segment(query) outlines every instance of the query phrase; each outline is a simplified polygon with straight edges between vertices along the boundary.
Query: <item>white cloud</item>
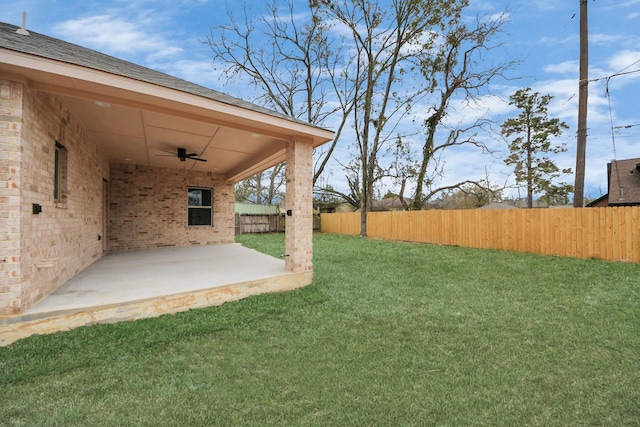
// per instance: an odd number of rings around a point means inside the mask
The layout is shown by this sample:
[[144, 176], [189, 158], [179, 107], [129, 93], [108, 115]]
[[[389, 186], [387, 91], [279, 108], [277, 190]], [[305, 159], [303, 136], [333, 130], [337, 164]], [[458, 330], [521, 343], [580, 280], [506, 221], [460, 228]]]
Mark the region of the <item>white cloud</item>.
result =
[[175, 61], [161, 62], [154, 65], [154, 68], [166, 73], [183, 79], [192, 82], [220, 91], [224, 91], [223, 79], [221, 73], [215, 71], [210, 60], [198, 60], [183, 59]]
[[511, 110], [507, 100], [495, 95], [485, 95], [478, 97], [470, 103], [463, 100], [452, 100], [443, 124], [455, 127], [465, 127], [470, 125], [479, 120], [489, 119], [494, 120], [503, 116]]
[[629, 0], [625, 1], [616, 1], [615, 4], [611, 4], [610, 6], [602, 8], [604, 9], [602, 10], [607, 10], [612, 9], [619, 10], [623, 8], [638, 7], [636, 6], [640, 5], [640, 0]]
[[[106, 4], [110, 6], [97, 13], [67, 19], [52, 26], [52, 33], [59, 38], [143, 65], [210, 88], [224, 90], [224, 83], [219, 71], [214, 70], [208, 48], [199, 41], [193, 31], [181, 21], [175, 21], [185, 8], [195, 5], [191, 0], [175, 0], [171, 2], [159, 2], [155, 0], [117, 0]], [[207, 3], [211, 0], [198, 0], [198, 5]]]
[[589, 33], [589, 43], [607, 45], [611, 45], [624, 39], [624, 36], [621, 34], [611, 35], [613, 34], [595, 33]]
[[635, 69], [640, 69], [640, 50], [623, 50], [616, 53], [608, 59], [608, 65], [616, 72], [623, 70], [629, 71]]
[[533, 6], [539, 9], [546, 11], [563, 8], [561, 7], [565, 6], [560, 1], [556, 0], [534, 0], [531, 2]]
[[538, 40], [539, 44], [552, 45], [567, 45], [576, 44], [579, 40], [579, 35], [575, 34], [562, 38], [551, 36], [541, 36]]
[[487, 12], [494, 11], [496, 10], [496, 6], [493, 1], [483, 0], [472, 0], [470, 3], [470, 8], [474, 10], [482, 12]]
[[148, 55], [153, 59], [181, 54], [182, 49], [158, 34], [145, 32], [145, 27], [112, 15], [104, 14], [68, 20], [55, 25], [54, 31], [58, 36], [75, 43], [91, 47], [104, 52], [115, 54], [136, 55], [141, 54]]
[[543, 67], [543, 71], [547, 73], [568, 74], [578, 75], [579, 69], [579, 65], [578, 61], [571, 60], [569, 61], [565, 61], [561, 63], [555, 64], [550, 64]]

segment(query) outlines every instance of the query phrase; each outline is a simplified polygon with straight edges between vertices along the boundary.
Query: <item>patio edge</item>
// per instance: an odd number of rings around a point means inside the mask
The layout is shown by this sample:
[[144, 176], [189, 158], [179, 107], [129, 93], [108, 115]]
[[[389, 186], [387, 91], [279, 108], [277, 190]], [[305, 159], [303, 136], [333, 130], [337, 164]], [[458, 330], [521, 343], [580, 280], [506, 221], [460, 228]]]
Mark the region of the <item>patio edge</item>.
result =
[[167, 314], [173, 314], [193, 309], [217, 306], [259, 294], [281, 292], [299, 288], [312, 284], [313, 272], [302, 272], [223, 286], [114, 304], [76, 309], [66, 311], [24, 315], [4, 316], [0, 317], [0, 347], [5, 347], [19, 340], [33, 335], [54, 333], [96, 324], [113, 323], [157, 317]]

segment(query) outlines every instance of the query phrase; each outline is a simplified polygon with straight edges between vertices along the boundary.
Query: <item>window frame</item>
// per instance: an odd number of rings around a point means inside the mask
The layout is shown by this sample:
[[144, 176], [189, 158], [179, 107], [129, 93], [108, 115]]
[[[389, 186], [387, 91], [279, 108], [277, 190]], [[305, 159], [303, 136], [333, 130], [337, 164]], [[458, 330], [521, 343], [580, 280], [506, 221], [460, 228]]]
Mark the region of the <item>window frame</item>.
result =
[[[187, 186], [187, 227], [210, 227], [214, 225], [213, 218], [214, 189], [209, 187], [193, 186]], [[208, 210], [210, 215], [208, 216], [209, 222], [204, 224], [192, 223], [192, 217], [191, 212], [195, 210], [201, 210], [199, 211]], [[200, 204], [191, 204], [190, 192], [195, 191], [209, 192], [209, 198], [208, 196], [209, 205], [206, 205], [207, 197], [201, 196]]]
[[54, 155], [54, 179], [53, 198], [55, 203], [60, 204], [66, 203], [67, 199], [67, 151], [66, 147], [56, 140], [55, 142]]

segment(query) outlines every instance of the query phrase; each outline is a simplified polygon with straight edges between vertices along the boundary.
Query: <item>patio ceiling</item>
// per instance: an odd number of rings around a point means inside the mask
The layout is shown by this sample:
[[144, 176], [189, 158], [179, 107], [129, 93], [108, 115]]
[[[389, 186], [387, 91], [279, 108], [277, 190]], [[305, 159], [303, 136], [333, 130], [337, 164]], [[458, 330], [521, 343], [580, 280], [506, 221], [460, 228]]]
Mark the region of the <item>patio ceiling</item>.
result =
[[[227, 181], [236, 182], [285, 160], [286, 141], [297, 140], [310, 142], [316, 147], [330, 140], [334, 135], [329, 131], [275, 114], [270, 114], [259, 108], [254, 109], [210, 99], [190, 93], [76, 65], [0, 48], [2, 55], [0, 74], [26, 83], [29, 88], [58, 96], [80, 122], [87, 136], [96, 143], [111, 162], [209, 171], [222, 175]], [[176, 153], [178, 147], [186, 148], [188, 153], [196, 153], [208, 162], [189, 160], [183, 162], [165, 151]]]

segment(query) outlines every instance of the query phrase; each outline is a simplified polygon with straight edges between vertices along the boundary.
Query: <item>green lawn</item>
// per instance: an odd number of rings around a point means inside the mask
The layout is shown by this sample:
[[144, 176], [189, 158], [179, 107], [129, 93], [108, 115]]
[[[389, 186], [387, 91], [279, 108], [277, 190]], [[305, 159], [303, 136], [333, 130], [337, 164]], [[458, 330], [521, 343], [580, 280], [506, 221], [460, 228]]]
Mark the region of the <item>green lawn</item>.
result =
[[[611, 426], [640, 425], [640, 266], [635, 265], [407, 243], [377, 241], [348, 236], [318, 235], [314, 237], [315, 283], [303, 289], [282, 294], [264, 295], [216, 307], [134, 322], [81, 328], [68, 332], [28, 338], [0, 350], [0, 425], [90, 425], [391, 426], [407, 425], [470, 426]], [[241, 243], [277, 256], [283, 253], [283, 235], [242, 236]]]

